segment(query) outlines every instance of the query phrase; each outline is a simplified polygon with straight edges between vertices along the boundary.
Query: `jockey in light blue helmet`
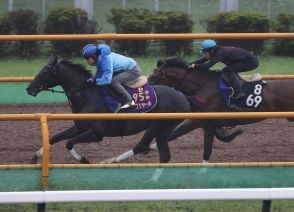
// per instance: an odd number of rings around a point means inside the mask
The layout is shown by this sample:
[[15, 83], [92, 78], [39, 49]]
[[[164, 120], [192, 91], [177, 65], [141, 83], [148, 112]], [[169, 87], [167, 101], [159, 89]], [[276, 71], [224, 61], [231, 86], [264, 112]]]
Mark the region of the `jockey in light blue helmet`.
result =
[[209, 40], [205, 40], [200, 44], [200, 48], [201, 52], [204, 52], [212, 50], [216, 47], [217, 47], [217, 44], [214, 40], [208, 39]]

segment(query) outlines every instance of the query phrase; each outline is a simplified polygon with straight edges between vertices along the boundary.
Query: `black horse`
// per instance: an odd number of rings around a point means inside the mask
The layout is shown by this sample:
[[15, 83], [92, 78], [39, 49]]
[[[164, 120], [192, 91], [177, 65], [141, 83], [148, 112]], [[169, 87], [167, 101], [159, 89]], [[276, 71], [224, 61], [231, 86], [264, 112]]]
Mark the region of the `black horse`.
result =
[[[136, 145], [131, 154], [137, 154], [145, 151], [149, 146], [154, 137], [159, 151], [160, 162], [165, 163], [170, 160], [170, 153], [167, 140], [170, 134], [173, 130], [182, 120], [76, 120], [74, 126], [54, 136], [50, 140], [50, 146], [62, 140], [68, 139], [66, 147], [77, 161], [81, 163], [89, 163], [89, 161], [85, 156], [81, 156], [74, 150], [74, 145], [78, 143], [85, 143], [101, 141], [105, 137], [128, 136], [146, 130], [144, 135], [140, 142]], [[66, 60], [62, 60], [58, 64], [56, 56], [51, 56], [50, 60], [37, 75], [27, 88], [28, 95], [36, 96], [39, 92], [49, 90], [54, 87], [60, 85], [63, 89], [68, 99], [73, 113], [109, 113], [109, 110], [104, 101], [100, 87], [88, 83], [87, 79], [91, 77], [91, 73], [85, 69], [82, 65], [74, 64]], [[199, 102], [194, 98], [184, 96], [183, 94], [166, 86], [158, 85], [153, 86], [157, 96], [157, 105], [149, 112], [154, 113], [162, 112], [167, 113], [192, 112], [192, 108], [199, 108]], [[42, 148], [35, 153], [32, 162], [37, 162], [37, 160], [42, 154]]]

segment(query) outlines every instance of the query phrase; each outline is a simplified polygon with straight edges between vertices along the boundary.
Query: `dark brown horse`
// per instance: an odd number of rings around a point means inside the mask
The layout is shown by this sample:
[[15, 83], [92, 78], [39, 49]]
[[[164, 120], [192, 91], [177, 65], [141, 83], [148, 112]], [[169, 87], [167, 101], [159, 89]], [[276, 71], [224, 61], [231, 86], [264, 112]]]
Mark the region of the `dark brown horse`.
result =
[[[221, 76], [221, 72], [188, 70], [185, 62], [179, 59], [174, 58], [164, 62], [157, 68], [154, 71], [149, 77], [149, 81], [154, 84], [167, 85], [182, 92], [186, 95], [191, 95], [196, 96], [204, 100], [206, 103], [210, 112], [227, 112], [231, 110], [224, 101], [218, 90], [219, 80]], [[263, 112], [268, 111], [272, 112], [279, 111], [294, 111], [294, 80], [273, 80], [271, 81], [267, 81], [266, 85], [259, 91], [262, 98], [258, 107], [255, 111]], [[199, 121], [195, 120], [186, 120], [176, 128], [172, 134], [174, 139], [183, 135], [195, 129], [200, 128]], [[247, 119], [245, 120], [218, 120], [221, 126], [232, 126], [249, 124], [261, 121], [261, 119]], [[213, 142], [213, 138], [211, 141], [204, 145], [212, 148]], [[248, 97], [247, 102], [254, 103], [254, 101]], [[288, 119], [290, 121], [294, 120]]]

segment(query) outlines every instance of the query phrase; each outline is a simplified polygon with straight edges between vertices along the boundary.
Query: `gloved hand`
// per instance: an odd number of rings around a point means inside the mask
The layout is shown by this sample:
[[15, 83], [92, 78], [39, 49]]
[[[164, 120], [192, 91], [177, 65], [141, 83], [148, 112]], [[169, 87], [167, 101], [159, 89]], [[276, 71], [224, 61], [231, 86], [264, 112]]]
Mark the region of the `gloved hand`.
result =
[[192, 63], [188, 65], [188, 70], [192, 70], [196, 68], [196, 65], [193, 63]]
[[95, 84], [95, 82], [94, 78], [91, 77], [87, 79], [86, 82], [90, 84]]

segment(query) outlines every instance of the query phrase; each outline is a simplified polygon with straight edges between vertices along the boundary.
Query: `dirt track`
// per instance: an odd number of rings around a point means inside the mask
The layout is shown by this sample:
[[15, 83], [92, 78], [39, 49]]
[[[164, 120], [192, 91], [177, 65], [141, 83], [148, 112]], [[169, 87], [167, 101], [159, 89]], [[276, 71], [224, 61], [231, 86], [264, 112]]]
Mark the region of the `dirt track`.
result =
[[[275, 161], [294, 161], [294, 141], [293, 128], [294, 123], [290, 123], [283, 119], [269, 119], [258, 123], [240, 127], [245, 132], [231, 143], [223, 143], [217, 140], [215, 142], [211, 162], [216, 162]], [[24, 164], [29, 163], [31, 158], [36, 150], [41, 146], [41, 134], [39, 121], [0, 121], [0, 164]], [[138, 142], [142, 135], [142, 133], [132, 136], [120, 138], [107, 138], [99, 144], [98, 143], [84, 144], [77, 145], [77, 151], [81, 154], [86, 156], [90, 159], [91, 163], [98, 163], [103, 160], [121, 153], [131, 148]], [[203, 149], [203, 134], [201, 130], [196, 130], [170, 143], [171, 154], [172, 156], [171, 162], [201, 162]], [[64, 104], [45, 104], [41, 105], [0, 105], [0, 113], [37, 113], [41, 112], [54, 113], [70, 113], [68, 106]], [[72, 157], [67, 151], [65, 147], [65, 142], [61, 142], [51, 147], [51, 156], [50, 161], [53, 163], [75, 163]], [[126, 163], [132, 163], [159, 162], [158, 152], [152, 152], [147, 155], [138, 155], [126, 161]], [[49, 127], [50, 135], [53, 135], [71, 126], [73, 121], [49, 121]]]

